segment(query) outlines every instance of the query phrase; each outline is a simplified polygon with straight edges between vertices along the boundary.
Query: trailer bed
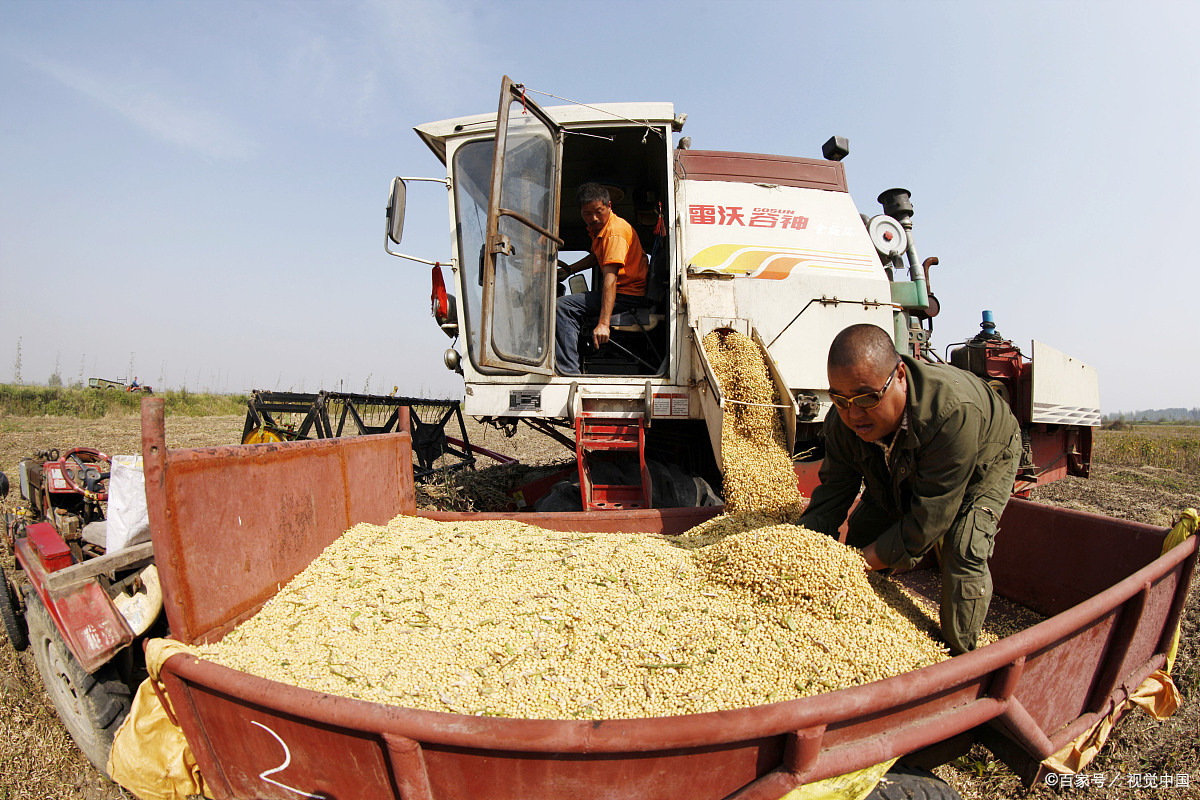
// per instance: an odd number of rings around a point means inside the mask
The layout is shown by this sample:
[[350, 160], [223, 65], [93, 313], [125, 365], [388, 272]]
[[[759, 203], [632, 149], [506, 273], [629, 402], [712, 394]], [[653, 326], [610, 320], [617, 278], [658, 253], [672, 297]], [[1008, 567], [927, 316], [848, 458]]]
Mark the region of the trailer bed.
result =
[[[560, 798], [780, 798], [797, 786], [918, 752], [927, 764], [947, 760], [975, 741], [985, 741], [1031, 778], [1040, 763], [1108, 713], [1165, 663], [1197, 557], [1195, 536], [1164, 554], [1165, 529], [1013, 499], [1005, 512], [991, 563], [996, 594], [1047, 617], [1044, 621], [965, 655], [868, 685], [757, 707], [659, 719], [572, 721], [487, 718], [379, 705], [285, 686], [183, 654], [168, 658], [162, 673], [171, 704], [211, 790], [218, 797]], [[167, 452], [160, 419], [149, 404], [144, 419], [147, 489], [154, 543], [167, 593], [166, 608], [174, 636], [188, 643], [218, 638], [255, 610], [351, 523], [415, 512], [406, 433], [343, 440]], [[551, 529], [679, 532], [716, 513], [712, 508], [598, 514], [523, 514], [520, 520]], [[288, 529], [266, 526], [277, 509], [262, 498], [272, 479], [288, 488]], [[229, 547], [227, 531], [213, 522], [237, 517], [255, 508], [242, 536], [257, 544]], [[432, 519], [477, 519], [502, 515], [426, 513]], [[328, 447], [317, 458], [299, 459], [295, 447]], [[248, 559], [245, 554], [285, 552], [287, 557]], [[217, 579], [229, 590], [203, 593]]]

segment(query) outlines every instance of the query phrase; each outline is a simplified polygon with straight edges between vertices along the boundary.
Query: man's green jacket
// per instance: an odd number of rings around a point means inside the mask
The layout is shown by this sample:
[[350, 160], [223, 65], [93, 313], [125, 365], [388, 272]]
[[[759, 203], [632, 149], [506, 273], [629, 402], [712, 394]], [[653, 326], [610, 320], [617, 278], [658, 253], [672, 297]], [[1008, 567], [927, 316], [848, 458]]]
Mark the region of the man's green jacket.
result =
[[[836, 409], [829, 410], [824, 425], [826, 451], [819, 474], [820, 482], [797, 524], [835, 535], [865, 480], [865, 495], [898, 520], [876, 540], [876, 555], [890, 567], [912, 567], [949, 528], [955, 517], [988, 490], [991, 467], [1004, 456], [1019, 456], [1019, 425], [1005, 401], [977, 376], [948, 364], [929, 364], [903, 356], [907, 377], [907, 428], [898, 429], [890, 466], [884, 463], [884, 450], [876, 443], [863, 441], [843, 423]], [[1001, 509], [991, 509], [998, 519]]]

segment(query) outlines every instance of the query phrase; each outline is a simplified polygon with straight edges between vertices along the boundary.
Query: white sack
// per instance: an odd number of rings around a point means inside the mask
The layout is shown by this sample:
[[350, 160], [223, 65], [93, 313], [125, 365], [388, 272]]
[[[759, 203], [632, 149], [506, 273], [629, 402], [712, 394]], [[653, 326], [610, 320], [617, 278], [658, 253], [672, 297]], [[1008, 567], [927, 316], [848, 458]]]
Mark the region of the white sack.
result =
[[107, 512], [107, 533], [106, 552], [111, 554], [129, 546], [149, 541], [150, 537], [142, 456], [118, 455], [112, 457], [109, 484], [109, 494]]

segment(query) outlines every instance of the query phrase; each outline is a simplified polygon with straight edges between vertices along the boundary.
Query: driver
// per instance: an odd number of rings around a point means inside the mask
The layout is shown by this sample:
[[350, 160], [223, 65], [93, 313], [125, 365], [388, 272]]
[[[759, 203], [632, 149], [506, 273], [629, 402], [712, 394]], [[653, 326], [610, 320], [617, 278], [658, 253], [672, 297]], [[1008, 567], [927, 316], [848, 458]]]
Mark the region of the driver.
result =
[[860, 502], [848, 518], [847, 545], [861, 548], [869, 569], [912, 568], [930, 550], [939, 546], [942, 578], [940, 628], [954, 655], [974, 649], [993, 594], [989, 564], [999, 519], [1013, 488], [1022, 449], [1019, 425], [1005, 401], [975, 375], [950, 365], [926, 363], [898, 355], [889, 334], [875, 325], [857, 324], [837, 334], [828, 353], [829, 395], [835, 406], [824, 422], [826, 452], [811, 500], [796, 524], [835, 536], [865, 481]]
[[612, 212], [610, 192], [599, 183], [589, 182], [578, 187], [577, 198], [583, 219], [592, 242], [590, 254], [573, 264], [561, 266], [557, 277], [559, 281], [582, 270], [599, 265], [603, 277], [601, 289], [559, 297], [557, 301], [556, 324], [556, 356], [558, 373], [565, 375], [579, 375], [581, 369], [579, 351], [580, 328], [586, 318], [599, 318], [591, 334], [592, 343], [597, 349], [610, 339], [610, 320], [612, 314], [632, 310], [646, 305], [645, 288], [649, 262], [638, 237], [630, 224]]

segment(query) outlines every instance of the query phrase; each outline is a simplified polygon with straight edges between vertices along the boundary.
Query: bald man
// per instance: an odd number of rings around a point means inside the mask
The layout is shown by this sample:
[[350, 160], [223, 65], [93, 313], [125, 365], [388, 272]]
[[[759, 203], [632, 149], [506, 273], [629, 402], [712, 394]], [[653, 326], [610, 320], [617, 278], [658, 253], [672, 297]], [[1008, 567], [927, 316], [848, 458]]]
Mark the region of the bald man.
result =
[[987, 561], [992, 552], [997, 524], [1013, 488], [1022, 448], [1019, 424], [1004, 401], [977, 376], [950, 365], [926, 363], [898, 355], [889, 334], [875, 325], [861, 324], [844, 329], [832, 342], [827, 363], [829, 393], [837, 412], [828, 414], [824, 424], [826, 451], [819, 475], [820, 483], [797, 524], [835, 536], [865, 481], [862, 499], [849, 517], [847, 544], [861, 548], [870, 569], [911, 568], [940, 541], [942, 582], [940, 628], [954, 655], [974, 649], [993, 593]]

